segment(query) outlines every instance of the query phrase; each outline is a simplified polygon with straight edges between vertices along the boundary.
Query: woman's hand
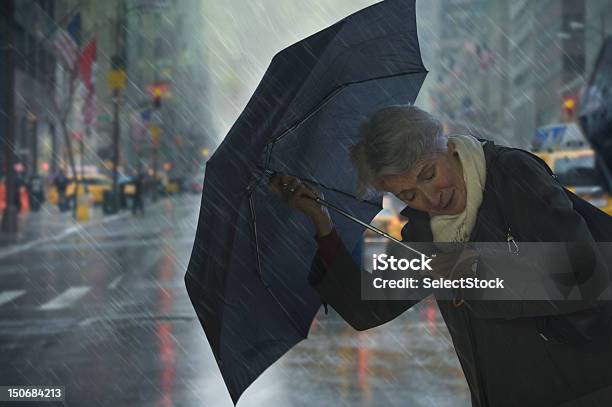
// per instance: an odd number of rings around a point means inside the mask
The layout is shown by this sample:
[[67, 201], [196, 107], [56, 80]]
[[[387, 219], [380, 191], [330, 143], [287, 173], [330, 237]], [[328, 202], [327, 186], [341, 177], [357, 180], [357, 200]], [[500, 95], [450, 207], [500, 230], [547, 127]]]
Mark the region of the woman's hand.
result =
[[465, 248], [460, 251], [447, 253], [445, 252], [437, 253], [430, 263], [432, 270], [431, 274], [435, 276], [453, 280], [461, 278], [474, 277], [476, 273], [476, 266], [479, 256], [478, 251], [470, 248]]
[[297, 178], [283, 174], [276, 173], [271, 179], [268, 186], [272, 192], [290, 207], [300, 211], [309, 217], [313, 222], [317, 230], [317, 236], [323, 236], [329, 234], [332, 229], [332, 222], [327, 208], [314, 201], [317, 197], [324, 198], [322, 193], [314, 187], [304, 184]]

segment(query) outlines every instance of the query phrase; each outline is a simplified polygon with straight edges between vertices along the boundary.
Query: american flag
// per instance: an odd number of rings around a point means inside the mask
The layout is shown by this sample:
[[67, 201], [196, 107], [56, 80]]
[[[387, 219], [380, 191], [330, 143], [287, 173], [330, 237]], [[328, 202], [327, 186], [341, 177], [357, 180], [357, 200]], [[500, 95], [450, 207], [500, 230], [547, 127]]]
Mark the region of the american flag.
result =
[[65, 29], [59, 26], [51, 41], [53, 50], [58, 59], [68, 68], [72, 69], [75, 65], [79, 57], [79, 49], [78, 40], [80, 32], [81, 20], [80, 13], [76, 13], [72, 18]]
[[147, 136], [148, 132], [148, 126], [151, 120], [151, 110], [148, 109], [143, 111], [136, 111], [131, 114], [131, 120], [132, 138], [135, 140], [142, 140]]
[[96, 64], [96, 58], [97, 50], [96, 39], [94, 36], [84, 47], [79, 58], [79, 66], [80, 76], [85, 92], [85, 100], [82, 109], [83, 118], [85, 126], [89, 128], [95, 120], [96, 116], [96, 90], [95, 86]]
[[82, 112], [84, 124], [89, 127], [93, 124], [96, 118], [97, 112], [97, 106], [96, 102], [97, 100], [96, 95], [95, 88], [87, 88], [86, 92], [85, 101], [82, 108]]
[[79, 60], [79, 69], [80, 77], [82, 82], [87, 88], [91, 88], [95, 86], [95, 69], [97, 54], [97, 45], [96, 38], [92, 37], [83, 48], [80, 55]]

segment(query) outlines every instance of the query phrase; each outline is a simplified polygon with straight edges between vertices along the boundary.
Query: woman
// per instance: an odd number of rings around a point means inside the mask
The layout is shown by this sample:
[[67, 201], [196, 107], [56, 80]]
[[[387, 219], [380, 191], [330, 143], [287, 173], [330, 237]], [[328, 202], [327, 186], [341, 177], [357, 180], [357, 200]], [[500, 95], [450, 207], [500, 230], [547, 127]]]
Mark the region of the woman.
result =
[[[413, 106], [392, 106], [374, 113], [362, 127], [360, 142], [351, 149], [351, 159], [358, 173], [362, 192], [369, 187], [392, 193], [408, 205], [402, 214], [410, 220], [402, 231], [402, 240], [410, 242], [508, 242], [511, 249], [521, 242], [594, 242], [587, 225], [556, 180], [530, 155], [522, 150], [500, 147], [489, 141], [466, 136], [445, 137], [439, 122], [427, 113]], [[462, 298], [436, 301], [450, 333], [470, 389], [473, 406], [611, 406], [612, 400], [612, 329], [602, 308], [585, 301], [568, 301], [558, 304], [547, 301], [479, 301]], [[318, 251], [314, 258], [309, 281], [324, 303], [330, 304], [356, 330], [368, 329], [391, 321], [419, 300], [389, 301], [362, 300], [360, 272], [335, 230], [327, 210], [311, 199], [321, 193], [291, 177], [280, 174], [271, 180], [270, 188], [289, 205], [310, 217], [317, 231]], [[461, 274], [480, 273], [482, 268], [469, 261], [461, 261]], [[580, 336], [585, 324], [603, 329], [595, 339]], [[477, 258], [478, 253], [468, 253], [464, 258]]]

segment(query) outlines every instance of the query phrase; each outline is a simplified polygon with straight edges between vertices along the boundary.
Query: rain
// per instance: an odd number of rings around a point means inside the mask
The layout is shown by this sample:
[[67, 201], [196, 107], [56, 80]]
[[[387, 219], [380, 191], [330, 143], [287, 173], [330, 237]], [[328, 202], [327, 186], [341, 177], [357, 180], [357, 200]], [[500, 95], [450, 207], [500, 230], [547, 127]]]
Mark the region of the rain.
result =
[[[77, 406], [233, 406], [233, 402], [214, 343], [186, 286], [185, 273], [195, 265], [208, 271], [206, 283], [214, 284], [222, 268], [217, 259], [230, 259], [231, 267], [254, 271], [249, 278], [222, 275], [229, 283], [240, 284], [244, 297], [222, 299], [229, 318], [264, 288], [249, 286], [250, 279], [307, 290], [306, 279], [317, 244], [314, 229], [304, 216], [271, 198], [258, 168], [247, 167], [250, 151], [230, 151], [233, 162], [212, 161], [236, 123], [248, 120], [252, 99], [276, 54], [378, 1], [236, 0], [4, 0], [0, 20], [0, 319], [0, 404], [10, 401]], [[427, 72], [414, 104], [438, 116], [446, 135], [466, 134], [534, 152], [556, 172], [561, 183], [607, 214], [612, 214], [612, 152], [607, 143], [585, 136], [583, 114], [602, 108], [610, 84], [593, 73], [605, 63], [603, 48], [608, 43], [608, 65], [612, 60], [612, 2], [608, 0], [534, 1], [416, 0], [416, 25], [422, 62]], [[357, 332], [331, 307], [314, 308], [312, 322], [283, 309], [274, 314], [255, 307], [234, 333], [226, 325], [224, 334], [238, 336], [258, 319], [289, 318], [293, 325], [309, 324], [306, 336], [285, 347], [241, 395], [238, 406], [471, 406], [472, 397], [448, 329], [434, 298], [429, 296], [385, 325]], [[388, 234], [388, 238], [334, 214], [333, 221], [347, 230], [359, 230], [353, 242], [345, 239], [361, 269], [371, 272], [371, 257], [386, 250], [390, 236], [398, 240], [407, 221], [400, 213], [407, 204], [387, 193], [375, 209], [346, 205], [348, 213], [373, 215], [363, 220]], [[338, 163], [322, 148], [316, 150], [293, 129], [312, 125], [306, 120], [288, 128], [274, 151], [267, 143], [262, 150], [272, 168], [297, 169], [278, 155], [318, 151], [331, 168]], [[24, 394], [9, 399], [10, 388], [61, 388], [61, 397], [33, 400]], [[330, 202], [349, 202], [333, 186], [340, 173], [322, 179], [314, 168], [303, 172], [320, 181]], [[237, 211], [226, 210], [238, 187], [252, 192]], [[257, 172], [246, 185], [232, 185], [232, 177], [246, 170]], [[235, 222], [242, 230], [204, 230], [205, 226]], [[209, 255], [228, 241], [236, 242], [236, 252]], [[242, 255], [252, 247], [238, 245], [257, 236], [256, 257]], [[311, 290], [294, 301], [311, 306], [315, 293]], [[282, 262], [284, 275], [266, 274], [274, 262]], [[259, 234], [252, 229], [251, 218], [258, 214]], [[281, 240], [277, 236], [295, 232], [295, 239]], [[223, 175], [213, 171], [224, 164], [229, 168]], [[277, 292], [275, 302], [289, 301]], [[278, 235], [267, 233], [265, 228], [277, 228]], [[270, 107], [270, 122], [278, 112]]]

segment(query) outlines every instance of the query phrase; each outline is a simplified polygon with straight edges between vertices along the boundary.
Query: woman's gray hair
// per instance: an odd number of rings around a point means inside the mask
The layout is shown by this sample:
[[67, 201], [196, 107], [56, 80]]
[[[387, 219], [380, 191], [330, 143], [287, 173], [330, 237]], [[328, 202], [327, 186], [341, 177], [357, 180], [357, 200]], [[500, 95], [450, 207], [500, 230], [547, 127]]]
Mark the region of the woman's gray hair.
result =
[[363, 197], [370, 187], [376, 188], [376, 183], [379, 178], [386, 175], [400, 174], [410, 169], [418, 161], [439, 152], [447, 151], [447, 139], [444, 135], [441, 123], [427, 112], [415, 106], [409, 105], [396, 105], [383, 108], [370, 115], [360, 127], [360, 141], [350, 148], [350, 158], [358, 173], [358, 196]]

